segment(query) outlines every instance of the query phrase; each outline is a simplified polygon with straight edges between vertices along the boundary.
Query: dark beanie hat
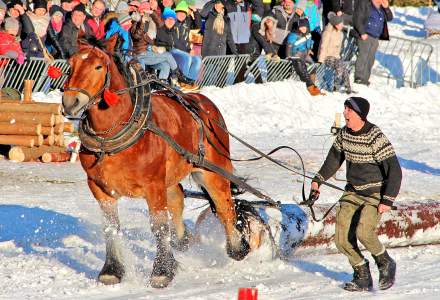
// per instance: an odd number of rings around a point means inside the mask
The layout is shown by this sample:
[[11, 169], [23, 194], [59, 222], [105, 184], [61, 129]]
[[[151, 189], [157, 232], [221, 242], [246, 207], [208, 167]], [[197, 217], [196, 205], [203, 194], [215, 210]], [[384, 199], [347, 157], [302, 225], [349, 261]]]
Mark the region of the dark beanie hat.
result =
[[343, 20], [342, 16], [339, 16], [337, 15], [333, 12], [329, 12], [328, 14], [328, 18], [331, 25], [335, 26], [343, 22]]
[[52, 5], [49, 11], [50, 15], [51, 16], [52, 16], [57, 13], [60, 13], [62, 17], [64, 15], [62, 10], [60, 6], [56, 5]]
[[11, 0], [6, 2], [7, 8], [8, 10], [18, 4], [19, 5], [24, 6], [22, 1], [20, 0]]
[[85, 6], [81, 3], [79, 4], [78, 4], [73, 8], [72, 13], [75, 11], [79, 11], [85, 14], [85, 15], [87, 14], [86, 11]]
[[344, 106], [346, 106], [352, 109], [353, 110], [360, 116], [362, 120], [366, 120], [367, 116], [369, 112], [370, 106], [369, 102], [364, 98], [360, 97], [350, 97], [344, 102]]
[[309, 27], [309, 23], [307, 18], [302, 18], [298, 20], [298, 28], [301, 27]]
[[47, 12], [47, 1], [45, 0], [34, 0], [33, 3], [33, 8], [34, 12], [37, 8], [42, 8], [46, 9]]

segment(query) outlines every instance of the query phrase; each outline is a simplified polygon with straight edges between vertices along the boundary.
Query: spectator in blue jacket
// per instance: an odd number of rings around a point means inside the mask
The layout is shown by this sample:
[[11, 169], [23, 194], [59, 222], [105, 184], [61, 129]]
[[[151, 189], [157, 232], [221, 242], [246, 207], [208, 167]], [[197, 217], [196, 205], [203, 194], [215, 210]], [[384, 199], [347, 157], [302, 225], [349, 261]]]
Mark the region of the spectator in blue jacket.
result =
[[109, 38], [115, 34], [117, 34], [121, 37], [123, 41], [121, 47], [122, 52], [126, 53], [127, 51], [132, 50], [132, 43], [129, 31], [131, 26], [131, 17], [127, 14], [119, 13], [116, 18], [110, 17], [110, 19], [105, 26], [105, 39]]
[[298, 21], [297, 30], [289, 34], [287, 38], [286, 57], [289, 57], [291, 60], [295, 71], [299, 76], [301, 81], [306, 82], [307, 89], [312, 96], [320, 95], [321, 93], [319, 89], [315, 85], [311, 78], [309, 73], [307, 69], [307, 63], [314, 63], [310, 56], [311, 50], [313, 45], [313, 41], [310, 34], [309, 29], [309, 21], [305, 18], [303, 18]]
[[378, 39], [388, 40], [389, 36], [388, 32], [387, 21], [391, 21], [393, 17], [392, 11], [390, 10], [388, 0], [366, 0], [357, 2], [354, 13], [353, 20], [354, 27], [359, 37], [358, 42], [359, 49], [355, 67], [355, 83], [369, 85], [369, 80], [375, 59], [375, 54], [379, 45]]

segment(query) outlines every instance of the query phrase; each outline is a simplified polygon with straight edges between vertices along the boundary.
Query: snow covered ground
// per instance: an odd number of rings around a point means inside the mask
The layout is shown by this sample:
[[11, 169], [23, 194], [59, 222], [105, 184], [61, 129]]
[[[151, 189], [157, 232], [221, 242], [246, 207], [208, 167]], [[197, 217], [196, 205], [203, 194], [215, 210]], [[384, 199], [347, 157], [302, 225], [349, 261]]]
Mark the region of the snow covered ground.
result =
[[[258, 287], [259, 299], [341, 299], [437, 299], [440, 291], [440, 246], [435, 245], [394, 249], [389, 252], [397, 260], [398, 270], [396, 285], [390, 290], [356, 294], [343, 291], [340, 285], [351, 278], [351, 268], [343, 255], [333, 254], [294, 255], [285, 261], [271, 259], [268, 249], [264, 248], [250, 255], [243, 262], [235, 262], [228, 258], [224, 249], [224, 238], [221, 232], [211, 235], [204, 235], [201, 243], [193, 245], [188, 252], [175, 254], [180, 266], [178, 274], [172, 284], [164, 290], [155, 290], [147, 285], [156, 247], [150, 232], [146, 203], [142, 200], [121, 199], [119, 204], [128, 275], [120, 285], [104, 287], [95, 280], [104, 262], [105, 246], [101, 232], [101, 215], [98, 207], [87, 187], [84, 173], [79, 164], [14, 163], [3, 159], [0, 164], [0, 299], [236, 299], [238, 287]], [[317, 171], [333, 140], [328, 134], [336, 112], [342, 112], [345, 95], [336, 93], [317, 97], [310, 97], [301, 82], [288, 81], [262, 85], [242, 84], [222, 89], [208, 88], [202, 91], [215, 101], [222, 112], [231, 131], [265, 151], [281, 144], [291, 145], [302, 154], [309, 172]], [[440, 85], [430, 85], [416, 89], [405, 88], [397, 89], [391, 88], [378, 78], [371, 87], [354, 86], [361, 96], [366, 97], [371, 103], [370, 121], [378, 125], [393, 143], [403, 168], [403, 183], [398, 202], [429, 199], [440, 200], [440, 131], [438, 127]], [[286, 172], [266, 161], [250, 163], [238, 163], [234, 165], [238, 174], [251, 175], [251, 183], [284, 203], [292, 203], [300, 197], [300, 178]], [[424, 9], [405, 8], [392, 26], [393, 30], [412, 30], [410, 34], [420, 30], [420, 22], [413, 20], [424, 17]], [[184, 215], [189, 226], [193, 228], [204, 201], [188, 199]], [[231, 155], [240, 158], [252, 156], [250, 151], [233, 141]], [[323, 188], [320, 201], [329, 203], [337, 200], [340, 194], [330, 189]], [[275, 156], [298, 167], [298, 160], [291, 153], [283, 152]], [[195, 183], [189, 180], [185, 184], [187, 188], [195, 188]], [[374, 265], [371, 270], [376, 283], [378, 275]], [[345, 178], [342, 170], [336, 177]], [[343, 182], [338, 181], [333, 183], [343, 186]]]

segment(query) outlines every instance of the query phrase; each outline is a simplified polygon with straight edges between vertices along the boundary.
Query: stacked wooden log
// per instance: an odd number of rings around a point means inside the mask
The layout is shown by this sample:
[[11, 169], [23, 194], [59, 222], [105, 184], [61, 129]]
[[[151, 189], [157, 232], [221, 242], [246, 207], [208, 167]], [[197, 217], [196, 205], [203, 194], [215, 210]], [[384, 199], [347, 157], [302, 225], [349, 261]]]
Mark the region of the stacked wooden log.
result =
[[[72, 123], [64, 122], [64, 118], [61, 114], [61, 104], [51, 103], [41, 103], [29, 101], [0, 101], [0, 144], [9, 145], [13, 146], [9, 153], [9, 158], [18, 162], [35, 160], [43, 156], [45, 153], [52, 154], [66, 153], [64, 142], [64, 132], [73, 132], [74, 128]], [[51, 158], [56, 161], [66, 161], [66, 155], [45, 156]]]

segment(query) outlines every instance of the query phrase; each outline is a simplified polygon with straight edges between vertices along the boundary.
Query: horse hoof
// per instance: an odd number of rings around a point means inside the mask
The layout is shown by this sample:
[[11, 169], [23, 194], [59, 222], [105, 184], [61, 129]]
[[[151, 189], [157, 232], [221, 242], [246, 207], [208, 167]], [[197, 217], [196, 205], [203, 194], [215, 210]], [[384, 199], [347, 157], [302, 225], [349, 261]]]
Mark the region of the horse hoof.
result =
[[248, 242], [243, 238], [241, 240], [241, 244], [239, 249], [234, 249], [228, 242], [227, 247], [227, 252], [228, 256], [235, 260], [239, 261], [244, 259], [248, 254], [250, 251], [250, 247]]
[[172, 280], [174, 278], [164, 275], [157, 275], [155, 276], [151, 276], [150, 281], [151, 286], [154, 288], [163, 288], [167, 287]]
[[104, 274], [100, 275], [99, 274], [98, 281], [104, 284], [105, 285], [113, 285], [118, 284], [121, 282], [121, 278], [118, 277], [114, 275]]
[[190, 245], [193, 240], [193, 236], [192, 233], [185, 228], [184, 235], [183, 237], [179, 239], [176, 234], [173, 234], [173, 236], [170, 243], [172, 247], [176, 250], [183, 252], [184, 252], [188, 250]]
[[125, 273], [124, 266], [119, 262], [113, 259], [107, 259], [98, 277], [98, 281], [106, 285], [112, 285], [120, 283]]
[[178, 263], [174, 258], [171, 253], [164, 256], [157, 256], [153, 264], [153, 270], [150, 279], [150, 283], [152, 287], [157, 288], [163, 288], [169, 285], [169, 284], [173, 279], [175, 275], [177, 269]]

